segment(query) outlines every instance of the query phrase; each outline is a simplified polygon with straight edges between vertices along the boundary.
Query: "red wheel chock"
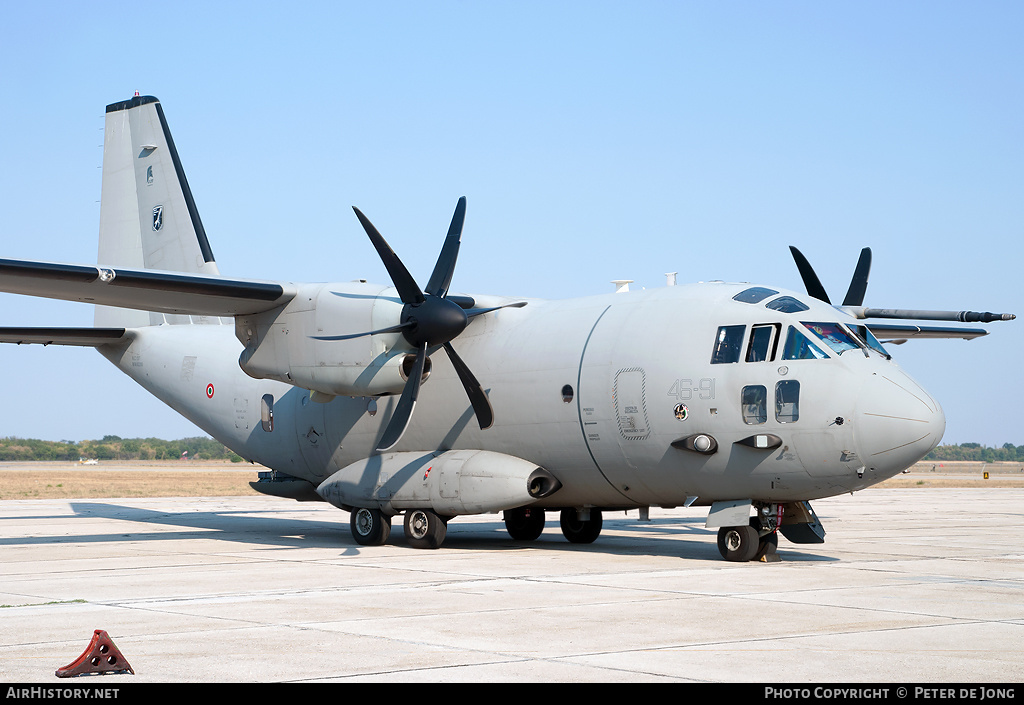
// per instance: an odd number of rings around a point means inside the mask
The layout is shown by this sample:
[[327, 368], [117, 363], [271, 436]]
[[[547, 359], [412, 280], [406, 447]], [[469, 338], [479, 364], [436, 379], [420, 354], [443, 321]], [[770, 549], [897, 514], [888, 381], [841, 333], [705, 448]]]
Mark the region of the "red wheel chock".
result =
[[85, 651], [72, 663], [56, 671], [55, 676], [63, 678], [95, 673], [103, 674], [108, 673], [121, 673], [126, 672], [134, 675], [132, 668], [104, 630], [95, 630], [91, 641]]

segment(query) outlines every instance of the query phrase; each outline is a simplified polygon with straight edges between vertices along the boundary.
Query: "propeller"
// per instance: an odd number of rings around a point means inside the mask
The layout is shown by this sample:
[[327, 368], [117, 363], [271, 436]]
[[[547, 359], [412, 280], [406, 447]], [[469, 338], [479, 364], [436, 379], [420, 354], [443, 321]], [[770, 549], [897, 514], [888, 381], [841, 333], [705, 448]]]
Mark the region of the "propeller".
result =
[[421, 290], [408, 270], [375, 227], [358, 208], [352, 208], [378, 253], [404, 305], [399, 323], [385, 328], [361, 333], [333, 336], [314, 336], [317, 340], [336, 341], [383, 333], [400, 332], [415, 351], [415, 360], [398, 403], [377, 448], [378, 452], [386, 451], [398, 443], [408, 426], [415, 407], [429, 348], [443, 347], [464, 387], [481, 429], [487, 429], [494, 423], [493, 409], [479, 382], [451, 344], [452, 340], [464, 331], [471, 318], [503, 308], [526, 306], [526, 301], [486, 308], [463, 308], [464, 297], [447, 297], [457, 259], [466, 209], [466, 197], [460, 197], [444, 243], [426, 287]]
[[[989, 323], [995, 321], [1015, 320], [1016, 314], [968, 311], [947, 311], [867, 308], [863, 306], [871, 263], [871, 248], [864, 248], [861, 252], [852, 280], [842, 305], [843, 312], [859, 320], [876, 318], [910, 320], [928, 320]], [[929, 328], [914, 326], [888, 326], [876, 325], [875, 330], [895, 333], [908, 331], [912, 335], [924, 334], [929, 337], [976, 337], [987, 333], [981, 329]], [[809, 295], [831, 305], [828, 295], [809, 262], [796, 247], [789, 246]], [[905, 337], [884, 342], [898, 345], [906, 342]]]
[[[871, 263], [871, 248], [862, 248], [854, 274], [842, 305], [847, 306], [862, 306], [866, 291]], [[789, 246], [808, 294], [813, 297], [831, 305], [830, 300], [825, 289], [808, 261], [796, 247]]]

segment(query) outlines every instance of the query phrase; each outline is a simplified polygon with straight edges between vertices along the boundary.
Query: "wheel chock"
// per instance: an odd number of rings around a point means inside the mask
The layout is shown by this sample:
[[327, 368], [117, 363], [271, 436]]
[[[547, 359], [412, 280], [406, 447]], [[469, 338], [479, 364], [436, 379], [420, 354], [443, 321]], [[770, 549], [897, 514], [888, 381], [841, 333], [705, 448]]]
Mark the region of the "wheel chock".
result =
[[135, 675], [130, 665], [104, 630], [95, 630], [92, 639], [84, 652], [72, 663], [56, 671], [55, 676], [63, 678], [73, 677], [87, 674], [128, 673]]

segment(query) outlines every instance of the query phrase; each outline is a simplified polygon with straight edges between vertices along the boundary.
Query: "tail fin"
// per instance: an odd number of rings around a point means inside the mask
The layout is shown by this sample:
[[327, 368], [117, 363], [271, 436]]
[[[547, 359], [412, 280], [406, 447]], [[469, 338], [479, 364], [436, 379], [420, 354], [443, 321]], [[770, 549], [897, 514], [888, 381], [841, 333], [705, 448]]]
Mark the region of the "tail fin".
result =
[[[159, 101], [151, 96], [136, 96], [130, 100], [107, 105], [103, 159], [98, 265], [139, 269], [143, 268], [212, 275], [219, 275], [217, 266]], [[169, 315], [97, 306], [94, 320], [97, 326], [133, 327], [166, 323], [220, 322], [214, 318]]]

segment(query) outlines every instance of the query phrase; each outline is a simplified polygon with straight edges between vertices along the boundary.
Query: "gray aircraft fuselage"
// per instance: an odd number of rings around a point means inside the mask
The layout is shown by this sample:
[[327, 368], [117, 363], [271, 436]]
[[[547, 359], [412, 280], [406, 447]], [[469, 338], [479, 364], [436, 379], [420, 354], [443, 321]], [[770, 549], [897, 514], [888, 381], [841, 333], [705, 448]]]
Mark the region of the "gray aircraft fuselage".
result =
[[[395, 450], [486, 449], [527, 459], [554, 473], [564, 487], [537, 506], [621, 507], [668, 506], [743, 498], [780, 502], [812, 499], [861, 489], [899, 473], [929, 452], [941, 439], [945, 420], [939, 404], [891, 360], [874, 351], [852, 349], [838, 354], [819, 342], [827, 358], [783, 360], [778, 339], [773, 357], [755, 362], [710, 363], [717, 330], [726, 325], [746, 326], [745, 350], [754, 324], [776, 324], [779, 337], [802, 322], [833, 322], [850, 318], [832, 307], [794, 293], [809, 309], [798, 313], [782, 313], [731, 298], [750, 285], [707, 283], [555, 301], [531, 300], [524, 308], [503, 310], [474, 320], [458, 339], [459, 352], [484, 383], [499, 422], [480, 431], [450, 363], [440, 354], [431, 355], [432, 369], [423, 386], [415, 417]], [[127, 375], [245, 458], [317, 485], [339, 469], [371, 455], [396, 397], [337, 397], [326, 403], [313, 402], [309, 391], [272, 380], [254, 380], [239, 369], [240, 344], [231, 325], [141, 327], [124, 353], [104, 352]], [[798, 416], [778, 414], [773, 396], [779, 382], [799, 383]], [[768, 396], [765, 415], [743, 419], [741, 399], [743, 387], [762, 386]], [[705, 454], [671, 446], [674, 441], [701, 433], [717, 441], [717, 453]], [[758, 434], [775, 434], [783, 444], [767, 450], [737, 443]], [[272, 395], [273, 431], [264, 430], [260, 414], [264, 395]], [[352, 290], [353, 285], [386, 297], [388, 291], [372, 285], [327, 284], [323, 291]], [[385, 350], [398, 343], [399, 334], [373, 336]], [[333, 343], [317, 341], [326, 351]]]

